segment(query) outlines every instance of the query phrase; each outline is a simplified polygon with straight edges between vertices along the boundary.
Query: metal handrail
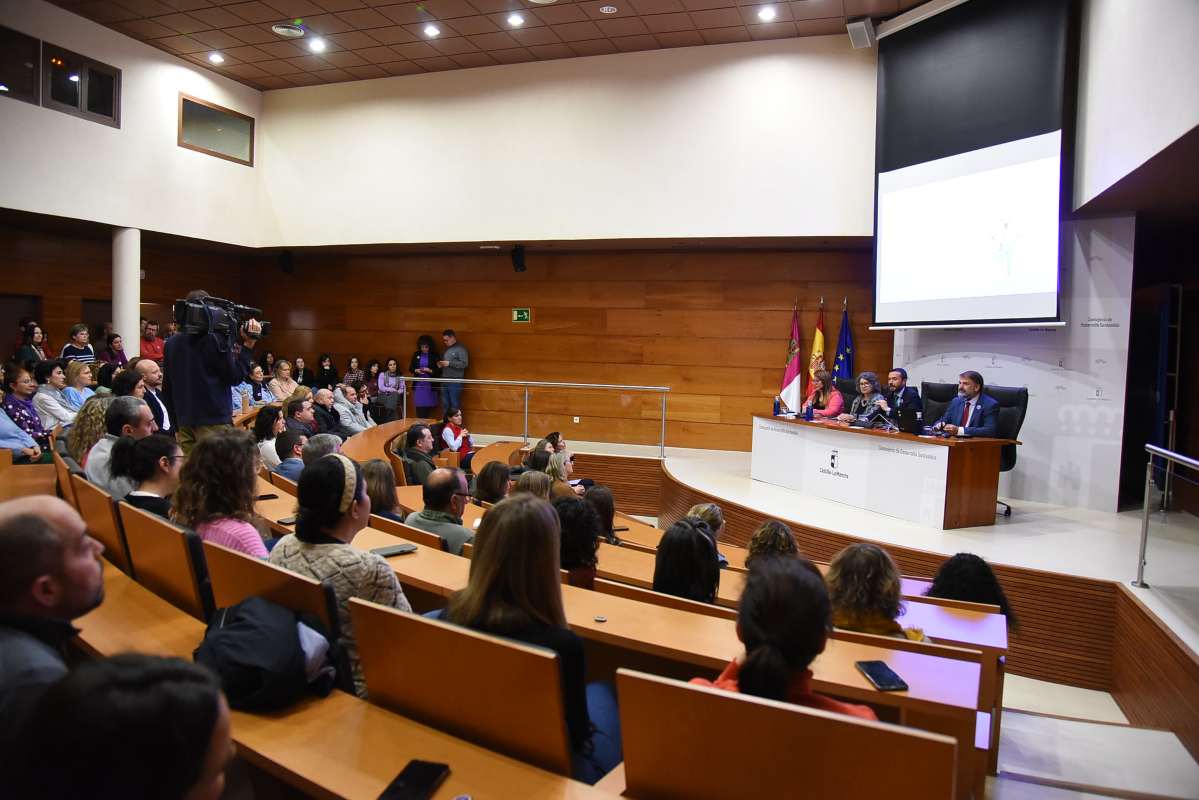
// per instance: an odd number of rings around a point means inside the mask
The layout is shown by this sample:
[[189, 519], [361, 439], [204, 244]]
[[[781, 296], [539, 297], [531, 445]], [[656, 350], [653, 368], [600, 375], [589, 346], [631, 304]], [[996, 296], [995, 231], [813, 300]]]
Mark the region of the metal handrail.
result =
[[1136, 580], [1131, 584], [1140, 588], [1150, 587], [1144, 580], [1144, 575], [1149, 527], [1150, 507], [1150, 497], [1152, 485], [1154, 466], [1153, 461], [1155, 457], [1164, 459], [1170, 463], [1175, 463], [1199, 471], [1199, 460], [1172, 451], [1152, 444], [1145, 444], [1145, 450], [1149, 455], [1146, 470], [1146, 477], [1142, 518], [1142, 524]]
[[[665, 386], [649, 386], [581, 383], [454, 378], [437, 378], [418, 376], [401, 376], [404, 381], [438, 383], [524, 386], [524, 430], [523, 437], [526, 444], [529, 440], [529, 388], [565, 388], [655, 392], [662, 394], [659, 450], [661, 459], [665, 454], [667, 396], [671, 389]], [[407, 416], [407, 391], [402, 396], [403, 407], [402, 416]]]

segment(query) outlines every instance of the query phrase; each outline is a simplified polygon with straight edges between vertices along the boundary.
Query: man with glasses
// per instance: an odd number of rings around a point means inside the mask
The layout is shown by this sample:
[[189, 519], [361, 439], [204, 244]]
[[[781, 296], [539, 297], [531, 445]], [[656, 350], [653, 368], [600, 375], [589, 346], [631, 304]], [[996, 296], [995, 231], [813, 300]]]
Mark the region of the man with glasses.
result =
[[460, 556], [464, 544], [474, 540], [474, 533], [462, 525], [462, 514], [471, 497], [465, 472], [454, 468], [438, 468], [430, 474], [423, 487], [424, 508], [408, 515], [404, 524], [441, 536], [449, 552]]

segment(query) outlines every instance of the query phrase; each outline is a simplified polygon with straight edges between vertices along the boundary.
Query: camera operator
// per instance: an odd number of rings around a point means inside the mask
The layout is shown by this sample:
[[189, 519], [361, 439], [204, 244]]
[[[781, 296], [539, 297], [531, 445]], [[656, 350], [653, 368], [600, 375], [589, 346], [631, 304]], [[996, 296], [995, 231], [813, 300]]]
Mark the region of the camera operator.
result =
[[[229, 399], [232, 387], [243, 382], [254, 365], [252, 349], [262, 329], [257, 319], [249, 319], [239, 326], [240, 344], [232, 332], [223, 334], [213, 331], [206, 333], [190, 333], [182, 331], [166, 340], [164, 351], [165, 371], [165, 394], [175, 416], [180, 447], [187, 455], [198, 440], [215, 431], [231, 425], [232, 419]], [[203, 289], [188, 293], [187, 302], [205, 302], [210, 296]]]

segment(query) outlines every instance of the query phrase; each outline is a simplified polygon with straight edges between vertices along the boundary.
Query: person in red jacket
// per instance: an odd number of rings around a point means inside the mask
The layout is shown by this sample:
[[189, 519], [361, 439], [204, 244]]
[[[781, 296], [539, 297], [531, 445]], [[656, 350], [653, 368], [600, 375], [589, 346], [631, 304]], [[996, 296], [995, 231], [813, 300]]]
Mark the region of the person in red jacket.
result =
[[739, 602], [737, 634], [745, 646], [745, 653], [732, 661], [714, 682], [697, 677], [691, 683], [792, 703], [870, 720], [878, 719], [870, 707], [842, 702], [812, 692], [810, 663], [824, 650], [833, 623], [829, 595], [819, 571], [806, 559], [791, 557], [765, 557], [754, 561]]
[[816, 418], [835, 418], [842, 412], [844, 405], [843, 396], [837, 388], [828, 370], [817, 370], [809, 383], [810, 389], [802, 410], [804, 413], [810, 405]]
[[151, 359], [161, 364], [164, 358], [164, 346], [165, 340], [158, 336], [159, 326], [156, 321], [150, 320], [146, 324], [139, 347], [141, 357]]

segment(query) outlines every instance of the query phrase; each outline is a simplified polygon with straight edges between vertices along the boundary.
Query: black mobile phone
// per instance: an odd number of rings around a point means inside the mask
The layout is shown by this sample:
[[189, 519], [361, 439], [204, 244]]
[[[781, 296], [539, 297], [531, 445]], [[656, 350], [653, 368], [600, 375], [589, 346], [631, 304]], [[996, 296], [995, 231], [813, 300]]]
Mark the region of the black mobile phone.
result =
[[884, 662], [879, 660], [871, 661], [856, 661], [855, 665], [875, 687], [881, 691], [905, 691], [909, 688], [905, 681]]
[[389, 785], [379, 796], [378, 800], [428, 800], [448, 775], [450, 771], [448, 764], [416, 760], [411, 760]]
[[630, 529], [626, 526], [621, 527], [612, 527], [613, 532], [626, 532]]
[[394, 545], [381, 547], [372, 549], [371, 552], [381, 556], [385, 558], [389, 557], [402, 555], [416, 552], [418, 548], [415, 544], [407, 543], [403, 543]]
[[268, 493], [255, 496], [255, 501], [261, 501], [274, 499], [278, 499], [278, 494], [272, 493]]
[[293, 525], [297, 522], [298, 518], [297, 516], [288, 516], [277, 520], [277, 524], [288, 526]]

